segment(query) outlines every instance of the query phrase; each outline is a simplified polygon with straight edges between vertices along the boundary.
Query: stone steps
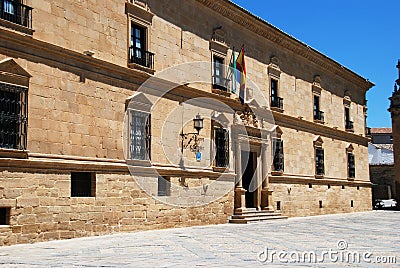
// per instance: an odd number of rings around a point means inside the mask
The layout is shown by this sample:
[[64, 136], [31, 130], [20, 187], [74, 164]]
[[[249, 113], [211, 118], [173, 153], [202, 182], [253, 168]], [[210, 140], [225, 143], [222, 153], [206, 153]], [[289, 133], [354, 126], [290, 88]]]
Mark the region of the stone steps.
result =
[[248, 210], [241, 212], [231, 216], [229, 223], [235, 223], [244, 224], [253, 222], [257, 222], [270, 220], [281, 219], [287, 219], [287, 216], [282, 216], [281, 213], [277, 213], [272, 211], [258, 211], [255, 209], [248, 209]]

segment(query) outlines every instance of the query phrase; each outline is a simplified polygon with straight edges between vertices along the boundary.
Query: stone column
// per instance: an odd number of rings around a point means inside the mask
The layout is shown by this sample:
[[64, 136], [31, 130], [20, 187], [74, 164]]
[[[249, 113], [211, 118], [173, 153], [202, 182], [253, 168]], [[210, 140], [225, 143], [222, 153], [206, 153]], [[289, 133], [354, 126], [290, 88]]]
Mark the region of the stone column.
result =
[[262, 181], [261, 200], [261, 208], [262, 210], [273, 211], [272, 202], [272, 195], [273, 191], [269, 189], [269, 185], [268, 170], [269, 169], [268, 154], [267, 150], [268, 146], [266, 143], [263, 143], [261, 147], [262, 170], [262, 172], [261, 170], [262, 176], [263, 183]]
[[239, 214], [244, 211], [246, 210], [245, 198], [245, 194], [246, 190], [243, 188], [242, 183], [242, 171], [241, 154], [241, 150], [240, 141], [236, 141], [235, 146], [235, 170], [237, 175], [236, 176], [236, 183], [234, 193], [235, 191], [235, 198], [234, 203], [235, 213]]

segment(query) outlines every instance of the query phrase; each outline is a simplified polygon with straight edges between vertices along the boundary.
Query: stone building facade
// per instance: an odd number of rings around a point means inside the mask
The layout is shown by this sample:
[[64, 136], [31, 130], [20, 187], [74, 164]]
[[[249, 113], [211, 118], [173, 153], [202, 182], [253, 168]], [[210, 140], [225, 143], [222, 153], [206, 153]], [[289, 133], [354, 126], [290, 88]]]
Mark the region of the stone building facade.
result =
[[394, 86], [394, 91], [392, 95], [389, 99], [390, 99], [390, 105], [389, 112], [391, 113], [392, 123], [392, 130], [394, 157], [394, 182], [395, 186], [394, 193], [394, 197], [397, 201], [397, 209], [400, 209], [399, 205], [400, 195], [400, 160], [399, 162], [400, 156], [400, 89], [399, 91], [400, 85], [400, 61], [399, 59], [397, 66], [396, 66], [398, 70], [399, 74]]
[[[23, 3], [3, 1], [0, 15], [0, 244], [6, 245], [158, 228], [237, 222], [278, 216], [301, 216], [371, 210], [371, 187], [368, 168], [368, 139], [365, 134], [366, 92], [374, 84], [227, 0], [160, 0], [42, 1], [27, 0]], [[233, 48], [237, 51], [244, 46], [247, 77], [244, 105], [232, 91], [232, 77], [227, 76]], [[203, 118], [203, 126], [196, 134], [191, 121], [197, 113]], [[193, 62], [203, 62], [199, 68], [189, 68]], [[189, 102], [200, 97], [208, 101]], [[170, 81], [173, 73], [179, 81]], [[150, 81], [143, 91], [143, 82]], [[165, 94], [157, 95], [167, 87]]]

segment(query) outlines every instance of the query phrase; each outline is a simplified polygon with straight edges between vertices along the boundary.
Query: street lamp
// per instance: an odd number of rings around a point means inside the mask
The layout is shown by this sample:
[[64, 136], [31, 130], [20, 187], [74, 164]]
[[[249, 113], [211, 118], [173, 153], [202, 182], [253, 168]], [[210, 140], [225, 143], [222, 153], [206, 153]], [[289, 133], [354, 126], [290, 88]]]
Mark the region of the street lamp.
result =
[[[180, 135], [181, 137], [181, 144], [182, 142], [181, 151], [183, 155], [183, 150], [189, 147], [191, 151], [196, 152], [200, 151], [199, 150], [199, 141], [203, 140], [199, 138], [198, 137], [200, 131], [203, 127], [203, 119], [198, 113], [193, 120], [194, 129], [196, 129], [197, 133], [193, 132], [189, 133], [184, 133], [182, 128], [182, 131]], [[189, 140], [185, 146], [185, 140], [189, 139], [190, 134], [191, 136]]]

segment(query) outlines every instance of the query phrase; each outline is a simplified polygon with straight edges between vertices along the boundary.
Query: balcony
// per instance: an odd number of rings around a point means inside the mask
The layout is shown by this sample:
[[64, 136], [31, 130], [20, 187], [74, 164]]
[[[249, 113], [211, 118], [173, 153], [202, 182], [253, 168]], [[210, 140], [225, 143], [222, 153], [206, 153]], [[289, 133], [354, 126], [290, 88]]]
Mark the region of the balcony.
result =
[[283, 111], [283, 98], [276, 96], [271, 96], [271, 108], [275, 108], [279, 110]]
[[345, 130], [348, 131], [354, 131], [354, 126], [353, 121], [349, 121], [349, 120], [345, 122]]
[[130, 47], [129, 48], [129, 63], [131, 63], [139, 65], [145, 67], [149, 69], [154, 70], [154, 53], [152, 53], [143, 49], [137, 48], [133, 46], [132, 46]]
[[[213, 75], [212, 86], [212, 88], [222, 92], [229, 95], [230, 79], [228, 79], [222, 76], [217, 76]], [[216, 93], [222, 93], [220, 92], [213, 92]]]
[[274, 170], [272, 170], [276, 173], [283, 173], [284, 169], [284, 162], [283, 158], [277, 157], [275, 157], [273, 162], [273, 166]]
[[320, 164], [318, 166], [317, 164], [316, 171], [316, 175], [319, 176], [324, 176], [324, 166]]
[[319, 123], [324, 123], [324, 112], [318, 110], [314, 110], [314, 121], [321, 122]]
[[2, 6], [0, 6], [0, 18], [7, 21], [32, 29], [32, 8], [26, 5], [19, 3], [15, 1], [8, 0], [4, 0]]

